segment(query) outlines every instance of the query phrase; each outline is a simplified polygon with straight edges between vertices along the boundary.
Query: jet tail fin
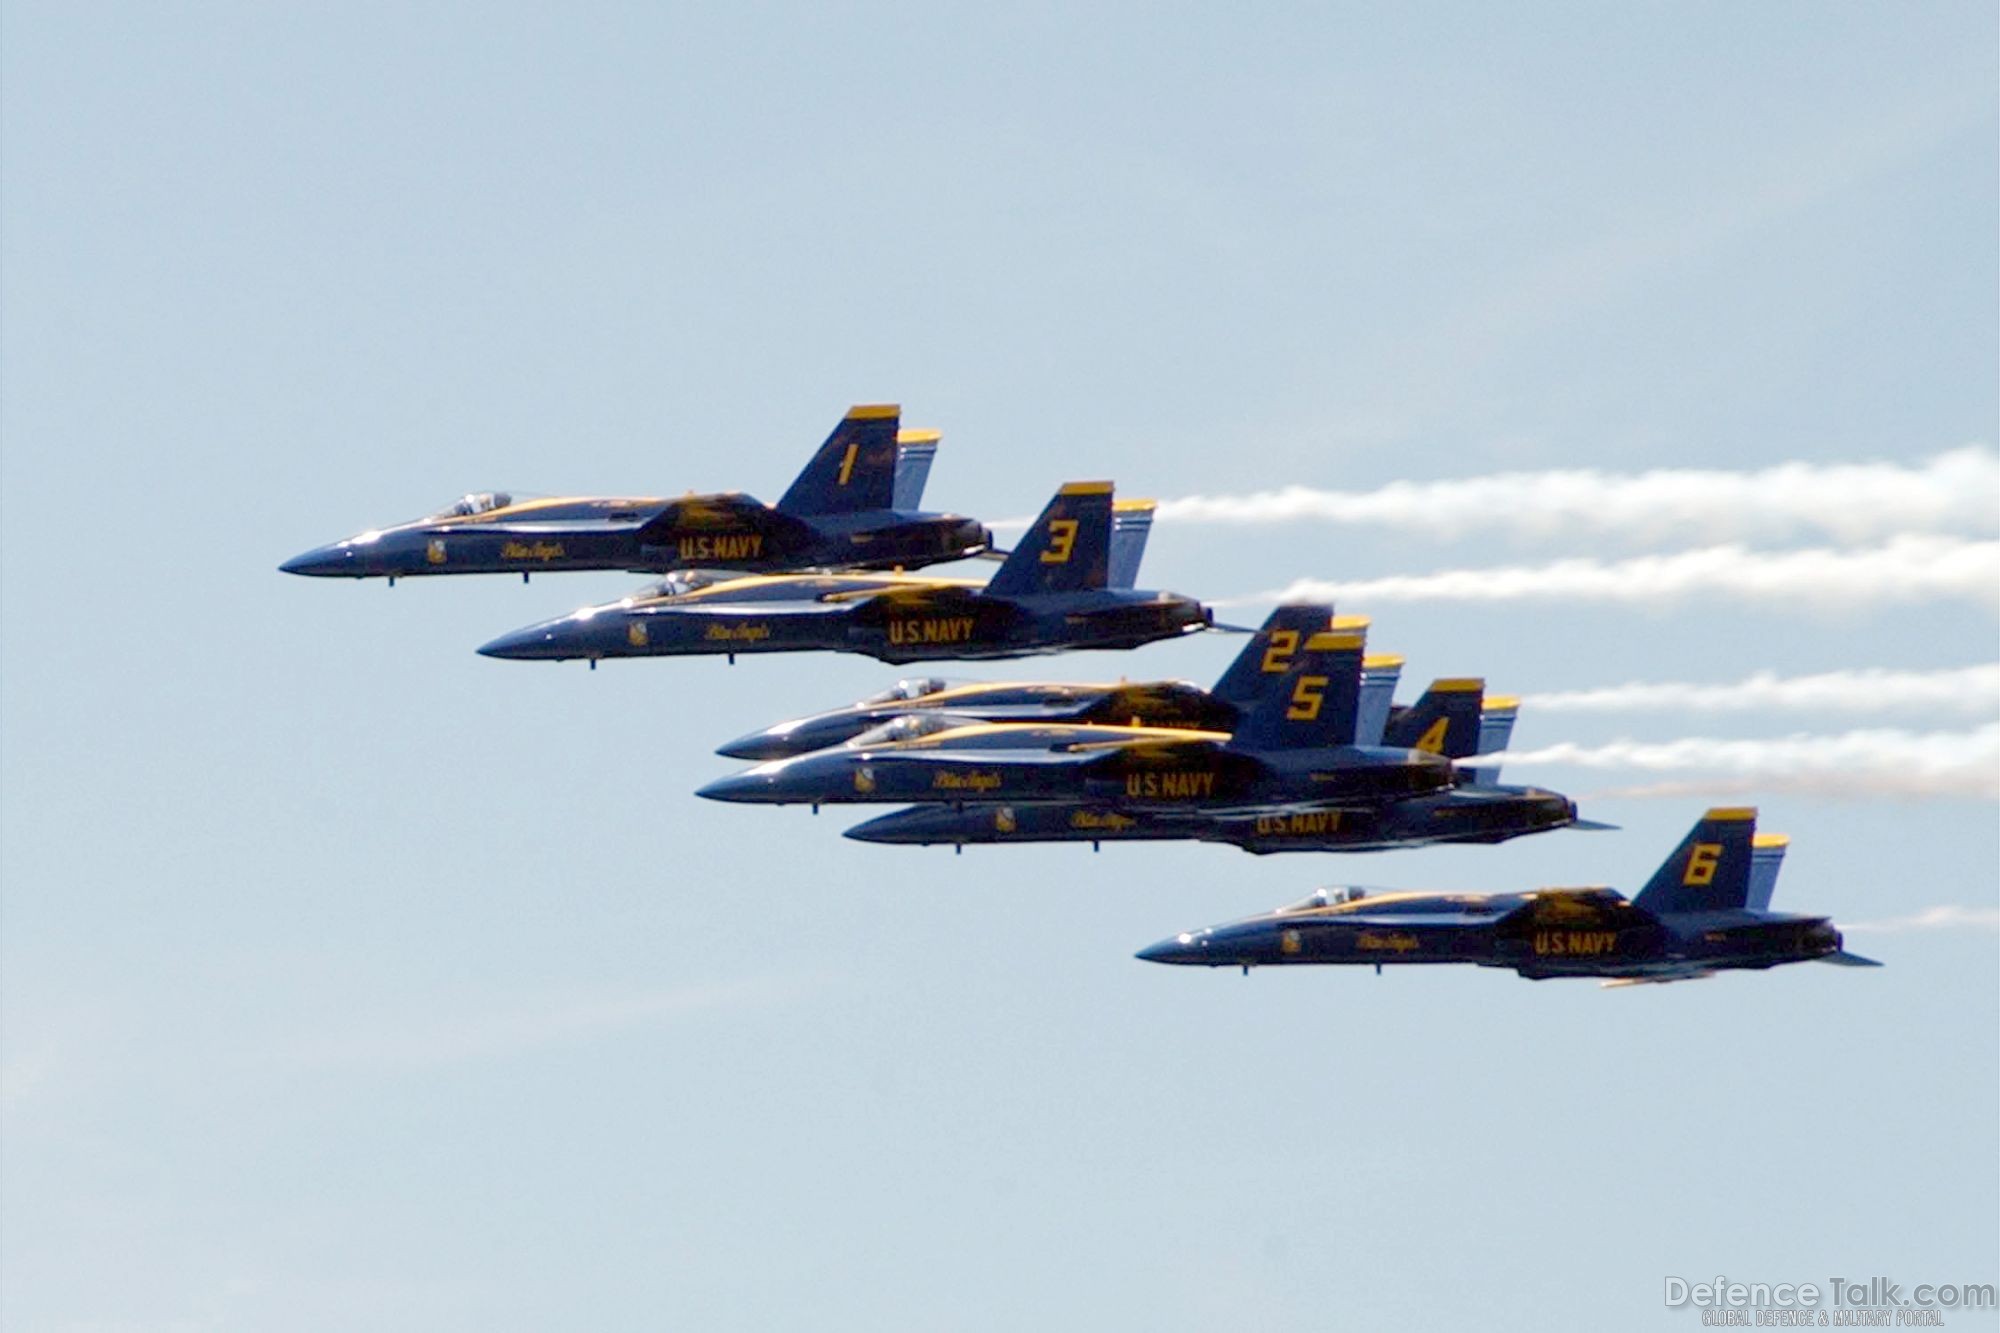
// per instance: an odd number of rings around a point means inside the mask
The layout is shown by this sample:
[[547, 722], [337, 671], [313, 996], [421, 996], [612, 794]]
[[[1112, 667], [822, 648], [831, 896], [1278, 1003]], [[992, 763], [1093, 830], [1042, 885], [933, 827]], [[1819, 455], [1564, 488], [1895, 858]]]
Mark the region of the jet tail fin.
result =
[[[1519, 713], [1519, 699], [1511, 696], [1497, 696], [1483, 699], [1475, 756], [1498, 755], [1507, 749]], [[1463, 770], [1467, 785], [1478, 787], [1498, 786], [1501, 766], [1497, 763], [1467, 767]]]
[[929, 473], [935, 458], [941, 436], [940, 431], [929, 429], [901, 429], [896, 436], [897, 451], [890, 507], [900, 511], [912, 512], [920, 510]]
[[1405, 659], [1398, 655], [1371, 655], [1364, 658], [1358, 705], [1355, 744], [1367, 746], [1381, 746], [1393, 708], [1393, 698]]
[[898, 463], [899, 405], [852, 406], [775, 506], [780, 512], [794, 517], [848, 513], [892, 507]]
[[1113, 486], [1111, 482], [1072, 482], [1062, 486], [985, 586], [988, 593], [1003, 595], [1074, 592], [1108, 587], [1109, 552], [1113, 512]]
[[1115, 500], [1113, 507], [1106, 586], [1119, 589], [1135, 589], [1157, 504], [1154, 500]]
[[1261, 677], [1257, 693], [1243, 704], [1243, 715], [1232, 737], [1231, 746], [1256, 751], [1353, 744], [1367, 621], [1364, 617], [1337, 617], [1330, 629], [1310, 635], [1282, 675]]
[[1453, 759], [1468, 758], [1480, 752], [1484, 682], [1482, 678], [1448, 678], [1434, 681], [1412, 707], [1392, 713], [1382, 736], [1382, 745], [1422, 751]]
[[1761, 911], [1768, 910], [1790, 838], [1781, 834], [1753, 834], [1749, 875], [1745, 906], [1752, 910]]
[[1285, 673], [1302, 644], [1316, 633], [1330, 629], [1333, 618], [1332, 604], [1283, 604], [1274, 609], [1220, 678], [1211, 693], [1226, 702], [1244, 707], [1256, 697], [1265, 679]]
[[[1658, 916], [1746, 908], [1750, 899], [1757, 811], [1750, 807], [1725, 807], [1709, 809], [1633, 900], [1634, 905]], [[1775, 879], [1775, 863], [1769, 874]]]

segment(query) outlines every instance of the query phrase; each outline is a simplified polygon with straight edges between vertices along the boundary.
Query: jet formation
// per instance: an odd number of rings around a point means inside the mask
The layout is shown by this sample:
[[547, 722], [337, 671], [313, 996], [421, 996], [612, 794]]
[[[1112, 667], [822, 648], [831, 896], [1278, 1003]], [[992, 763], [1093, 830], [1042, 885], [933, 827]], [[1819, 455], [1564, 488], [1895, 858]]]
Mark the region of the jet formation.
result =
[[[1559, 830], [1606, 830], [1560, 792], [1499, 782], [1521, 701], [1487, 694], [1483, 676], [1441, 677], [1409, 706], [1394, 702], [1404, 658], [1368, 652], [1369, 621], [1322, 604], [1280, 605], [1255, 632], [1222, 625], [1197, 598], [1136, 587], [1155, 504], [1117, 498], [1109, 480], [1064, 483], [1009, 552], [977, 518], [920, 509], [940, 433], [902, 428], [897, 405], [853, 406], [774, 506], [739, 492], [664, 497], [469, 495], [433, 515], [315, 547], [279, 566], [287, 574], [347, 579], [608, 570], [653, 576], [635, 593], [506, 632], [477, 649], [488, 658], [553, 661], [811, 652], [854, 653], [893, 664], [1012, 659], [1079, 649], [1121, 649], [1208, 631], [1251, 636], [1212, 688], [1181, 680], [957, 682], [940, 676], [910, 677], [857, 702], [779, 722], [724, 743], [718, 753], [754, 764], [699, 788], [700, 797], [739, 804], [901, 805], [845, 831], [862, 843], [954, 847], [1034, 842], [1190, 841], [1230, 845], [1255, 854], [1359, 852], [1448, 844], [1492, 844]], [[1216, 967], [1457, 962], [1510, 969], [1525, 978], [1594, 977], [1609, 985], [1686, 980], [1810, 959], [1861, 966], [1829, 920], [1768, 909], [1786, 839], [1756, 833], [1752, 808], [1712, 808], [1635, 898], [1597, 887], [1486, 894], [1323, 890], [1289, 908], [1177, 935], [1139, 952], [1143, 961]], [[967, 558], [999, 562], [986, 580], [912, 572]]]

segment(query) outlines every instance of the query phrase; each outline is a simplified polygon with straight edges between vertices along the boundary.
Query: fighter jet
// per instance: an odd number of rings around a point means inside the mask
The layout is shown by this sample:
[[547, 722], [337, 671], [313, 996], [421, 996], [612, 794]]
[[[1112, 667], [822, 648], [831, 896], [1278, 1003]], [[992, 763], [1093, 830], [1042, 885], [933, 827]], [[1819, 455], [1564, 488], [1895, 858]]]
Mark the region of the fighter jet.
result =
[[899, 573], [730, 577], [679, 573], [622, 601], [590, 607], [504, 635], [478, 650], [488, 656], [522, 660], [664, 656], [810, 651], [853, 652], [896, 663], [926, 660], [1007, 658], [1077, 649], [1123, 649], [1210, 628], [1213, 614], [1197, 601], [1177, 594], [1112, 587], [1108, 576], [1114, 492], [1111, 482], [1078, 482], [1064, 485], [987, 583]]
[[1773, 912], [1768, 908], [1788, 838], [1756, 834], [1754, 808], [1710, 809], [1633, 900], [1604, 887], [1550, 888], [1511, 894], [1400, 893], [1356, 889], [1324, 890], [1299, 903], [1253, 918], [1177, 935], [1137, 954], [1150, 962], [1243, 968], [1268, 965], [1465, 963], [1511, 969], [1524, 978], [1595, 977], [1612, 986], [1700, 979], [1730, 969], [1765, 969], [1785, 963], [1816, 960], [1852, 966], [1880, 965], [1845, 951], [1841, 934], [1827, 918]]
[[939, 802], [960, 807], [1005, 802], [1057, 801], [1110, 803], [1125, 811], [1272, 813], [1392, 800], [1442, 789], [1454, 783], [1453, 765], [1441, 755], [1416, 750], [1358, 746], [1352, 743], [1365, 636], [1357, 628], [1316, 633], [1299, 648], [1284, 672], [1262, 679], [1232, 732], [1088, 724], [963, 723], [944, 713], [903, 717], [840, 747], [759, 765], [701, 788], [698, 794], [712, 799], [757, 803]]
[[569, 497], [518, 499], [500, 491], [472, 494], [425, 518], [365, 533], [300, 554], [280, 567], [283, 572], [320, 577], [383, 578], [462, 574], [597, 570], [661, 573], [676, 569], [723, 568], [750, 572], [837, 568], [910, 568], [977, 555], [991, 547], [991, 534], [975, 519], [917, 510], [939, 436], [936, 431], [901, 430], [899, 406], [854, 406], [774, 507], [741, 493], [653, 497]]
[[[1228, 731], [1233, 728], [1260, 674], [1282, 673], [1304, 638], [1334, 625], [1331, 605], [1280, 605], [1247, 643], [1211, 691], [1182, 680], [1104, 683], [1050, 682], [953, 683], [939, 677], [909, 678], [854, 704], [779, 723], [718, 747], [721, 756], [750, 760], [782, 759], [843, 743], [904, 715], [942, 713], [962, 721], [1007, 722], [1104, 723]], [[1122, 538], [1131, 530], [1120, 526], [1128, 502], [1120, 502], [1114, 515], [1113, 566], [1117, 566]], [[1371, 685], [1364, 671], [1364, 710]], [[1150, 519], [1151, 502], [1130, 502], [1142, 506]]]
[[[1366, 852], [1445, 844], [1488, 844], [1561, 828], [1602, 829], [1612, 826], [1579, 819], [1574, 802], [1559, 793], [1539, 788], [1498, 785], [1499, 767], [1461, 764], [1458, 787], [1392, 802], [1245, 816], [1124, 810], [1113, 803], [1007, 804], [959, 808], [921, 804], [871, 819], [844, 831], [846, 837], [865, 842], [925, 846], [1044, 842], [1089, 842], [1095, 851], [1105, 842], [1188, 840], [1233, 845], [1254, 854], [1307, 851]], [[1497, 697], [1478, 706], [1476, 693], [1451, 688], [1467, 682], [1440, 681], [1413, 707], [1396, 706], [1397, 717], [1380, 743], [1436, 752], [1460, 760], [1504, 750], [1518, 710], [1518, 700]], [[1480, 712], [1473, 727], [1449, 726], [1446, 710], [1470, 702]]]

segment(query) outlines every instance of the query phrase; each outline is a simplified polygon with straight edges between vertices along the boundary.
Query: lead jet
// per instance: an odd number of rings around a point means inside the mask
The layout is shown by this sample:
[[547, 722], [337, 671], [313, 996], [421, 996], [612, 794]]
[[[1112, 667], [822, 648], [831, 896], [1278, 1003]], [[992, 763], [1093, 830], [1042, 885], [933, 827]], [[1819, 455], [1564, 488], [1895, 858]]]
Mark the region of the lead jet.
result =
[[[1096, 850], [1105, 842], [1196, 841], [1232, 845], [1255, 854], [1287, 852], [1366, 852], [1445, 844], [1490, 844], [1561, 828], [1602, 829], [1610, 826], [1579, 819], [1575, 804], [1562, 794], [1540, 788], [1498, 785], [1499, 767], [1460, 764], [1461, 786], [1393, 802], [1251, 815], [1135, 811], [1110, 803], [1038, 803], [964, 807], [918, 805], [871, 819], [844, 831], [847, 838], [874, 843], [923, 846], [1086, 841]], [[1413, 707], [1399, 707], [1380, 743], [1435, 752], [1455, 761], [1504, 750], [1518, 711], [1518, 700], [1500, 697], [1480, 703], [1475, 681], [1437, 681]]]
[[1145, 961], [1187, 965], [1242, 967], [1303, 964], [1411, 964], [1460, 963], [1511, 969], [1524, 978], [1596, 977], [1609, 986], [1700, 979], [1731, 969], [1761, 969], [1809, 959], [1857, 967], [1880, 965], [1845, 951], [1841, 934], [1827, 918], [1772, 912], [1769, 905], [1788, 838], [1757, 834], [1753, 808], [1710, 809], [1632, 901], [1604, 887], [1550, 888], [1511, 894], [1383, 893], [1358, 889], [1324, 890], [1301, 902], [1260, 916], [1178, 935], [1139, 952]]
[[504, 635], [478, 649], [484, 655], [515, 660], [555, 660], [700, 655], [809, 651], [853, 652], [896, 663], [930, 660], [1007, 658], [1080, 649], [1125, 649], [1210, 628], [1214, 617], [1201, 603], [1178, 594], [1111, 586], [1109, 556], [1114, 500], [1111, 482], [1078, 482], [1063, 486], [987, 583], [900, 573], [723, 577], [678, 573], [630, 598], [584, 609]]
[[[719, 746], [717, 754], [749, 761], [787, 758], [844, 743], [905, 715], [948, 715], [961, 722], [1106, 723], [1228, 731], [1235, 726], [1260, 674], [1282, 672], [1304, 638], [1335, 625], [1331, 605], [1296, 604], [1279, 606], [1253, 635], [1211, 691], [1182, 680], [1104, 683], [1044, 682], [953, 683], [937, 677], [904, 679], [878, 694], [847, 706], [786, 721]], [[1121, 526], [1128, 502], [1119, 502], [1114, 513], [1112, 564], [1117, 566], [1121, 543], [1132, 530]], [[1138, 511], [1150, 519], [1151, 502], [1140, 501]], [[1364, 710], [1370, 684], [1364, 673]]]
[[939, 437], [936, 431], [903, 431], [897, 405], [852, 407], [774, 507], [742, 493], [652, 497], [568, 497], [517, 499], [499, 492], [473, 494], [426, 518], [367, 532], [305, 552], [279, 567], [285, 572], [316, 577], [387, 578], [459, 574], [602, 570], [660, 573], [673, 569], [792, 570], [819, 568], [910, 568], [977, 555], [991, 548], [991, 533], [975, 519], [917, 509]]
[[1088, 724], [961, 723], [947, 715], [906, 716], [846, 745], [762, 764], [699, 789], [703, 798], [754, 803], [939, 802], [959, 807], [1002, 802], [1105, 802], [1125, 811], [1267, 813], [1386, 801], [1443, 789], [1455, 782], [1452, 761], [1431, 752], [1353, 744], [1364, 641], [1361, 631], [1323, 631], [1306, 639], [1284, 672], [1262, 678], [1233, 732]]

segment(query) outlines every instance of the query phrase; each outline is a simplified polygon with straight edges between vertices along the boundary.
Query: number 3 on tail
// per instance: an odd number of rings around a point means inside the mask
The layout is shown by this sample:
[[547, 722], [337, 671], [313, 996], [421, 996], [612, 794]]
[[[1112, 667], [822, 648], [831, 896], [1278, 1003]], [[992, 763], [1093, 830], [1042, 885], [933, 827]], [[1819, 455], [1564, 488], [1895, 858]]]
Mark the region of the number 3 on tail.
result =
[[1049, 524], [1049, 536], [1047, 548], [1040, 556], [1041, 563], [1067, 563], [1070, 559], [1079, 529], [1079, 521], [1072, 519], [1052, 519]]

